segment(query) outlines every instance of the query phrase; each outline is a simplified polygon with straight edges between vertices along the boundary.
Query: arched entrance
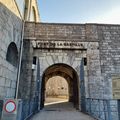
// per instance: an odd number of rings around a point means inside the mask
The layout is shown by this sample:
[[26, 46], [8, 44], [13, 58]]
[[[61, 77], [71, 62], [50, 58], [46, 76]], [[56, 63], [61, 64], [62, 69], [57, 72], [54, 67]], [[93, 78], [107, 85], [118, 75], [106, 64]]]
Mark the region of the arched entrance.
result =
[[69, 102], [72, 102], [75, 108], [78, 109], [79, 109], [79, 85], [80, 87], [79, 82], [78, 76], [76, 72], [72, 67], [67, 65], [68, 64], [64, 64], [58, 63], [60, 64], [55, 64], [49, 67], [44, 71], [42, 79], [41, 90], [41, 101], [40, 108], [42, 109], [44, 107], [45, 97], [45, 88], [46, 90], [45, 86], [48, 80], [53, 77], [56, 76], [60, 76], [64, 78], [65, 78], [68, 83], [69, 93]]

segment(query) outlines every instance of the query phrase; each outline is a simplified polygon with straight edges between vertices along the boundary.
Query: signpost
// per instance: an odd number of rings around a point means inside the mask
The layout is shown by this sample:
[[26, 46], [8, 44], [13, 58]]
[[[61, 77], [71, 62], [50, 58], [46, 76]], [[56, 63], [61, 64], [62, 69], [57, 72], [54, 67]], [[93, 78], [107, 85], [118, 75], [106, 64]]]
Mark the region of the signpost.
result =
[[18, 99], [5, 99], [4, 101], [2, 115], [2, 119], [0, 120], [21, 120], [21, 116], [22, 106], [22, 101]]
[[16, 103], [14, 101], [10, 100], [6, 101], [6, 102], [4, 106], [4, 110], [8, 113], [12, 113], [15, 112], [16, 108]]

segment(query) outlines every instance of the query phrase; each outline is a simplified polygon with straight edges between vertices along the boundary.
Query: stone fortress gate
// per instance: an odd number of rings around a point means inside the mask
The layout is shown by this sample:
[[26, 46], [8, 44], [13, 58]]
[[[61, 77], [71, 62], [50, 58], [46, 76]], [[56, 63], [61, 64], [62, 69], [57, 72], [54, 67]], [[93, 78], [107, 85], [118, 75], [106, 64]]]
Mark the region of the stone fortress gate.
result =
[[[44, 107], [45, 93], [45, 87], [46, 83], [51, 77], [58, 76], [65, 78], [68, 83], [69, 91], [69, 101], [73, 102], [74, 106], [78, 109], [83, 110], [81, 111], [86, 111], [87, 107], [86, 107], [90, 100], [95, 99], [113, 99], [112, 84], [112, 77], [119, 76], [120, 70], [120, 26], [115, 25], [93, 24], [60, 24], [44, 23], [40, 23], [26, 22], [25, 24], [23, 52], [22, 66], [21, 71], [21, 76], [19, 88], [19, 97], [25, 100], [29, 100], [38, 102], [39, 109], [42, 109]], [[117, 101], [112, 100], [112, 104], [114, 105], [114, 109], [117, 109]], [[110, 115], [113, 117], [119, 113], [117, 113]], [[96, 106], [96, 102], [93, 102], [94, 106]], [[101, 104], [101, 110], [103, 107]]]

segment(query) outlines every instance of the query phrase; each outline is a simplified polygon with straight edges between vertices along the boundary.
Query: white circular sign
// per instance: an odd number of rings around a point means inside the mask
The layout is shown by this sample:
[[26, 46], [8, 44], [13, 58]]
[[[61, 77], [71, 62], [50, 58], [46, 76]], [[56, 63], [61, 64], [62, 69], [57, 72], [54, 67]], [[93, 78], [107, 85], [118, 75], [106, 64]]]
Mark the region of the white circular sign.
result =
[[8, 101], [7, 103], [6, 101], [5, 107], [5, 111], [9, 113], [14, 112], [16, 109], [16, 105], [14, 101]]

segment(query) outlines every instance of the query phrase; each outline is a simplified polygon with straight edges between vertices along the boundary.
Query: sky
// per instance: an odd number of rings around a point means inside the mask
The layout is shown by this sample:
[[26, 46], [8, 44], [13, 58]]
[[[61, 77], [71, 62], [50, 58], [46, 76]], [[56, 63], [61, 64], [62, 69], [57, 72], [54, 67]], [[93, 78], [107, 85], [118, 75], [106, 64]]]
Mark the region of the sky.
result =
[[120, 0], [38, 0], [40, 12], [41, 21], [43, 22], [54, 23], [99, 23], [116, 24], [120, 24]]

